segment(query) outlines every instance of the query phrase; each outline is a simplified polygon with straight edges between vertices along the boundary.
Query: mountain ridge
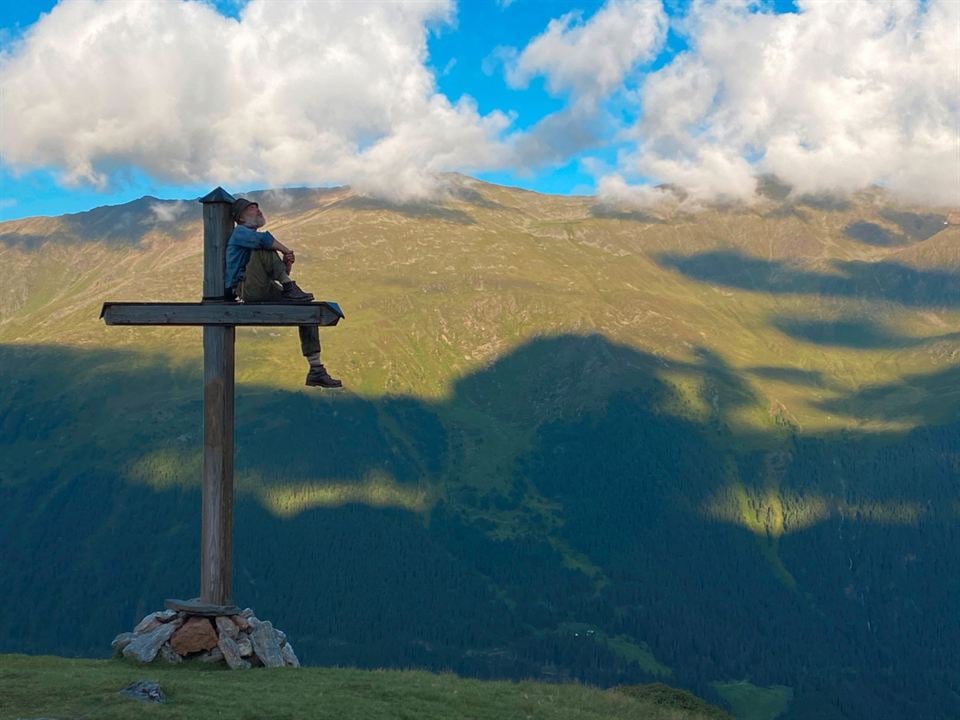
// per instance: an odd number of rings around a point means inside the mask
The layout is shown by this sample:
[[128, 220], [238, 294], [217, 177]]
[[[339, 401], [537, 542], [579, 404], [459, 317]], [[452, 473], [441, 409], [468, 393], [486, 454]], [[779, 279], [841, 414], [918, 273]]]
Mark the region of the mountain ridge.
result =
[[[959, 569], [948, 551], [955, 536], [957, 496], [957, 330], [960, 326], [960, 228], [940, 226], [934, 209], [889, 207], [872, 194], [846, 202], [784, 203], [657, 217], [632, 210], [598, 208], [594, 199], [545, 196], [464, 180], [469, 192], [439, 205], [390, 206], [337, 189], [262, 196], [269, 229], [298, 252], [293, 277], [319, 297], [340, 302], [350, 320], [321, 334], [326, 365], [346, 380], [346, 393], [307, 394], [294, 333], [277, 327], [237, 332], [237, 593], [262, 614], [283, 619], [307, 663], [447, 667], [479, 677], [576, 678], [604, 685], [652, 680], [666, 667], [673, 682], [719, 703], [718, 686], [748, 678], [758, 686], [793, 688], [787, 718], [935, 716], [951, 712], [949, 656]], [[91, 653], [152, 608], [164, 594], [190, 594], [197, 534], [200, 338], [195, 328], [104, 328], [97, 318], [103, 300], [197, 300], [201, 274], [199, 204], [166, 222], [143, 201], [127, 225], [145, 230], [132, 242], [102, 214], [69, 230], [0, 224], [0, 256], [22, 271], [0, 290], [0, 357], [10, 380], [0, 391], [2, 544], [15, 550], [1, 579], [21, 601], [0, 624], [0, 649]], [[91, 621], [73, 641], [29, 618], [38, 601], [54, 615], [59, 601], [90, 609], [89, 587], [97, 587], [118, 615]], [[43, 598], [49, 583], [62, 595]]]

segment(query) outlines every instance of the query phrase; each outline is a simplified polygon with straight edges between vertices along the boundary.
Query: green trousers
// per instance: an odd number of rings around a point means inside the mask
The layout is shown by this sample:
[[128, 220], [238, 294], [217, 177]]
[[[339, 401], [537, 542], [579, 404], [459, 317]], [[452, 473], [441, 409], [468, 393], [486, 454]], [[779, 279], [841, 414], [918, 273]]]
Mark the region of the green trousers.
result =
[[[253, 250], [246, 266], [244, 279], [238, 284], [237, 294], [245, 302], [279, 302], [281, 298], [281, 289], [280, 284], [286, 275], [286, 267], [275, 250]], [[306, 357], [321, 352], [318, 326], [299, 326], [299, 332], [302, 354]]]

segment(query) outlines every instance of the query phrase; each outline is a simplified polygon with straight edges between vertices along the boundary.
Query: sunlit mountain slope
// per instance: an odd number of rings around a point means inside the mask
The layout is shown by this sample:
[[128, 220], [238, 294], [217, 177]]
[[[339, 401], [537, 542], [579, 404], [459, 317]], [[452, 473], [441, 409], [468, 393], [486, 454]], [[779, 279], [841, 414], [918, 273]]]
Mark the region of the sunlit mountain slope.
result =
[[[340, 189], [257, 193], [272, 232], [298, 252], [294, 275], [305, 289], [342, 304], [347, 321], [321, 333], [326, 364], [348, 387], [327, 395], [302, 386], [305, 365], [290, 328], [241, 329], [238, 333], [236, 597], [294, 632], [306, 663], [448, 667], [479, 676], [578, 678], [606, 685], [662, 677], [716, 701], [728, 680], [791, 688], [787, 717], [942, 717], [958, 711], [953, 647], [960, 641], [959, 563], [952, 551], [959, 511], [960, 228], [946, 225], [943, 209], [893, 207], [879, 191], [853, 198], [786, 200], [772, 182], [767, 203], [751, 209], [713, 208], [696, 214], [640, 213], [582, 198], [552, 197], [455, 178], [449, 199], [433, 205], [389, 206]], [[0, 454], [0, 539], [7, 558], [0, 573], [16, 605], [0, 622], [0, 650], [94, 654], [166, 595], [192, 595], [197, 571], [200, 430], [200, 332], [196, 329], [105, 328], [97, 318], [103, 300], [195, 300], [201, 293], [200, 205], [145, 198], [123, 206], [0, 224], [0, 256], [15, 271], [0, 289]], [[66, 603], [90, 621], [67, 636], [58, 620]]]

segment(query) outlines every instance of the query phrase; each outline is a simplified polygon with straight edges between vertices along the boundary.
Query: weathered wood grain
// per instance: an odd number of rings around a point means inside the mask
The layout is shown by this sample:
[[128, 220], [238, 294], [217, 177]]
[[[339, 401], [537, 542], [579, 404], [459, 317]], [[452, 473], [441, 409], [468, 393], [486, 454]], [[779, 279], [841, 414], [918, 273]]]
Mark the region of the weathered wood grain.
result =
[[293, 326], [304, 325], [335, 326], [344, 315], [335, 302], [317, 302], [305, 304], [207, 302], [203, 303], [164, 303], [108, 302], [103, 305], [101, 316], [107, 325], [254, 326]]
[[225, 606], [230, 603], [232, 592], [232, 515], [234, 483], [234, 405], [235, 327], [206, 326], [203, 331], [204, 359], [204, 432], [201, 540], [201, 602]]
[[225, 270], [225, 253], [227, 244], [234, 227], [231, 210], [234, 198], [220, 186], [199, 201], [203, 204], [204, 254], [203, 279], [203, 299], [222, 299], [224, 294]]

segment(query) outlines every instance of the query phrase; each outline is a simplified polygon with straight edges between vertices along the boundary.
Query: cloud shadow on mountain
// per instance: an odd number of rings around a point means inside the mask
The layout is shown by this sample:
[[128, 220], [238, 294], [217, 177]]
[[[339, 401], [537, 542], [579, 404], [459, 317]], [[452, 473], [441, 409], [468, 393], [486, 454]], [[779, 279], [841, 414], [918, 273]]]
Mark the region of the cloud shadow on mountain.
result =
[[924, 241], [935, 235], [946, 227], [946, 217], [938, 214], [923, 214], [887, 209], [880, 212], [881, 217], [899, 227], [899, 234], [873, 222], [859, 221], [848, 225], [843, 229], [846, 236], [865, 244], [881, 247], [896, 247]]
[[845, 227], [843, 232], [848, 237], [862, 243], [882, 247], [889, 247], [907, 244], [909, 240], [904, 236], [893, 233], [888, 229], [874, 223], [863, 221], [858, 221]]
[[[661, 359], [596, 335], [567, 335], [530, 341], [455, 383], [447, 398], [364, 397], [247, 385], [238, 387], [235, 587], [240, 601], [282, 625], [308, 663], [444, 668], [479, 677], [571, 677], [606, 685], [652, 679], [641, 666], [563, 629], [574, 622], [600, 627], [610, 636], [648, 642], [659, 659], [675, 669], [674, 681], [706, 690], [708, 680], [746, 676], [769, 685], [818, 666], [828, 678], [841, 667], [866, 672], [879, 658], [893, 667], [909, 654], [946, 652], [957, 639], [936, 613], [904, 613], [909, 603], [948, 603], [958, 574], [938, 518], [956, 499], [954, 460], [957, 427], [921, 427], [909, 434], [850, 433], [780, 439], [735, 434], [733, 416], [760, 401], [749, 381], [708, 348], [695, 348], [691, 360], [670, 367], [699, 381], [709, 418], [698, 422], [671, 410], [684, 407], [683, 396], [661, 378]], [[191, 459], [201, 449], [201, 372], [135, 353], [35, 346], [3, 346], [0, 361], [10, 372], [0, 391], [0, 435], [5, 462], [0, 469], [0, 545], [9, 551], [0, 574], [12, 603], [0, 625], [7, 649], [94, 653], [169, 594], [191, 594], [197, 573], [199, 470]], [[272, 513], [259, 493], [290, 487], [362, 485], [373, 475], [387, 477], [401, 489], [444, 488], [427, 511], [416, 512], [360, 495], [309, 504], [288, 515]], [[776, 540], [750, 528], [751, 517], [803, 515], [808, 498], [819, 519]], [[869, 591], [875, 577], [851, 570], [852, 557], [860, 567], [881, 564], [884, 591], [865, 608], [844, 593]], [[742, 522], [723, 521], [703, 511], [724, 494], [745, 499]], [[837, 411], [886, 412], [886, 394], [835, 399]], [[889, 521], [869, 508], [927, 507], [923, 527]], [[498, 457], [497, 475], [467, 491], [467, 461]], [[906, 379], [901, 389], [959, 387], [955, 372]], [[790, 368], [757, 367], [750, 374], [808, 384], [819, 377]], [[132, 482], [127, 470], [146, 459], [153, 483]], [[880, 625], [910, 630], [878, 639], [867, 629], [867, 616]], [[503, 436], [531, 438], [515, 455], [498, 443]], [[791, 651], [761, 663], [772, 636]], [[932, 558], [918, 570], [890, 552]], [[782, 579], [787, 570], [802, 580], [802, 594]], [[784, 507], [764, 505], [772, 492], [782, 493]], [[935, 594], [923, 569], [939, 573]], [[925, 421], [919, 397], [912, 417]], [[55, 619], [69, 616], [71, 634]], [[732, 451], [736, 441], [757, 449]]]
[[754, 292], [852, 297], [887, 301], [910, 306], [931, 307], [960, 305], [960, 274], [951, 271], [919, 269], [895, 262], [830, 261], [829, 272], [817, 272], [784, 262], [767, 260], [731, 250], [719, 250], [690, 255], [665, 253], [654, 257], [664, 267], [674, 269], [687, 277], [701, 282], [726, 286]]
[[780, 331], [789, 336], [802, 341], [824, 346], [866, 350], [879, 349], [897, 349], [915, 347], [942, 341], [954, 341], [960, 338], [960, 332], [948, 333], [925, 337], [910, 336], [892, 330], [871, 320], [863, 318], [853, 318], [828, 321], [810, 320], [797, 318], [779, 317], [772, 320], [772, 325]]
[[589, 211], [590, 216], [594, 218], [620, 220], [630, 222], [636, 222], [646, 224], [663, 224], [663, 220], [644, 211], [619, 208], [601, 203], [590, 206]]
[[887, 208], [880, 211], [881, 217], [897, 225], [904, 237], [910, 241], [917, 242], [928, 239], [942, 230], [947, 226], [946, 215], [934, 213], [918, 213]]

